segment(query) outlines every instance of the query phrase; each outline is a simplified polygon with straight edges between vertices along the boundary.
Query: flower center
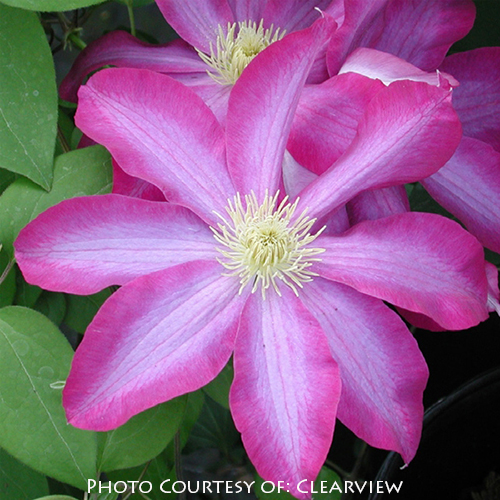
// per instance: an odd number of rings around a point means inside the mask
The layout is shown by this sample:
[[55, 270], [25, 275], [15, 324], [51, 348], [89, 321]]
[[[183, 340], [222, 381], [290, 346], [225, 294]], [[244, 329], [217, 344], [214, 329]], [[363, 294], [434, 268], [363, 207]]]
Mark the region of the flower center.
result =
[[[210, 42], [210, 56], [198, 50], [197, 51], [202, 60], [210, 67], [208, 74], [217, 82], [223, 85], [231, 85], [235, 83], [243, 71], [253, 58], [272, 43], [283, 38], [286, 32], [279, 29], [274, 30], [273, 24], [269, 29], [264, 30], [263, 25], [263, 20], [258, 24], [253, 21], [246, 21], [238, 23], [228, 24], [226, 34], [221, 26], [218, 27], [218, 34], [216, 44], [216, 50]], [[235, 35], [237, 24], [239, 29], [237, 35]]]
[[309, 248], [308, 245], [317, 238], [324, 228], [311, 236], [310, 230], [316, 220], [306, 216], [306, 209], [298, 218], [291, 220], [297, 207], [298, 199], [292, 204], [288, 203], [288, 196], [278, 205], [278, 191], [272, 198], [266, 193], [263, 203], [259, 204], [253, 191], [250, 195], [245, 195], [243, 200], [239, 194], [229, 201], [226, 210], [230, 220], [217, 213], [222, 222], [218, 224], [218, 229], [211, 228], [215, 238], [224, 247], [218, 248], [223, 256], [219, 261], [229, 272], [224, 275], [240, 277], [240, 294], [248, 283], [252, 281], [252, 294], [260, 287], [264, 299], [267, 289], [272, 285], [277, 294], [281, 296], [279, 288], [280, 282], [291, 288], [298, 296], [298, 288], [302, 288], [304, 282], [309, 282], [317, 274], [309, 270], [313, 262], [321, 260], [313, 256], [325, 251], [320, 248]]

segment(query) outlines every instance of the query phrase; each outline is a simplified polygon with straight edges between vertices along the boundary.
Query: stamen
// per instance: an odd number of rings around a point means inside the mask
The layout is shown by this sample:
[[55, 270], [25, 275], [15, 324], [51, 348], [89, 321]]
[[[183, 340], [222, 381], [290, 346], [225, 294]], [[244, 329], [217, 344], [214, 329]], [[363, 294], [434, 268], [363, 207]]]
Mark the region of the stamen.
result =
[[310, 231], [316, 220], [306, 216], [306, 210], [296, 219], [291, 221], [300, 199], [290, 204], [287, 196], [278, 204], [279, 191], [271, 198], [266, 191], [263, 203], [259, 204], [255, 194], [245, 195], [244, 204], [239, 192], [233, 199], [229, 199], [226, 210], [230, 220], [216, 213], [223, 222], [218, 224], [218, 229], [211, 228], [217, 242], [224, 246], [219, 249], [223, 257], [219, 261], [229, 272], [223, 275], [230, 276], [238, 276], [240, 280], [240, 293], [252, 281], [252, 294], [260, 287], [263, 299], [267, 290], [271, 285], [276, 292], [281, 297], [279, 286], [280, 282], [291, 288], [298, 297], [298, 289], [303, 287], [303, 282], [310, 282], [317, 274], [309, 270], [313, 262], [322, 260], [314, 256], [326, 251], [320, 248], [308, 248], [309, 244], [317, 238], [325, 228], [311, 236]]
[[272, 24], [268, 29], [264, 30], [263, 25], [263, 20], [258, 24], [254, 21], [246, 21], [238, 23], [239, 29], [237, 35], [235, 35], [237, 23], [227, 24], [227, 34], [225, 34], [223, 28], [219, 25], [215, 51], [211, 42], [210, 45], [210, 56], [202, 52], [197, 49], [198, 54], [203, 61], [215, 71], [207, 70], [208, 74], [218, 83], [225, 85], [231, 85], [235, 83], [243, 71], [253, 58], [272, 43], [283, 38], [286, 32], [277, 28], [275, 32]]

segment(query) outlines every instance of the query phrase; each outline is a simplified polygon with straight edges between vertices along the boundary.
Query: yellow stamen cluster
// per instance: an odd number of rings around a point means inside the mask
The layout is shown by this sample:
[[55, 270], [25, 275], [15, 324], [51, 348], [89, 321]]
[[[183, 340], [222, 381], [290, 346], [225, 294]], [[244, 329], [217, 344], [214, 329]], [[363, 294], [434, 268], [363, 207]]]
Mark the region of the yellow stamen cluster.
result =
[[284, 198], [278, 205], [278, 192], [272, 197], [266, 193], [263, 203], [259, 204], [254, 192], [244, 196], [244, 202], [239, 194], [232, 200], [228, 200], [227, 212], [230, 220], [221, 215], [217, 214], [223, 222], [218, 224], [218, 230], [212, 228], [215, 238], [223, 247], [218, 249], [224, 258], [218, 260], [229, 272], [224, 274], [230, 276], [239, 276], [241, 285], [239, 293], [252, 281], [252, 294], [260, 287], [264, 299], [267, 289], [272, 285], [277, 294], [281, 296], [279, 288], [279, 281], [288, 286], [298, 295], [298, 288], [302, 288], [304, 282], [309, 282], [317, 274], [309, 270], [313, 262], [321, 260], [313, 257], [325, 251], [320, 248], [308, 248], [309, 244], [317, 238], [324, 228], [311, 236], [310, 231], [316, 220], [306, 216], [306, 209], [298, 218], [292, 219], [299, 200], [297, 199], [293, 204], [287, 203], [288, 197]]
[[[253, 58], [272, 43], [280, 39], [285, 35], [285, 31], [280, 31], [279, 27], [275, 32], [272, 24], [270, 28], [264, 30], [263, 25], [263, 20], [258, 24], [253, 21], [246, 21], [238, 23], [228, 24], [226, 34], [221, 26], [218, 27], [218, 33], [215, 50], [211, 42], [210, 45], [210, 56], [198, 50], [197, 51], [202, 60], [215, 71], [207, 70], [208, 74], [218, 83], [225, 85], [231, 85], [235, 83], [243, 71]], [[236, 30], [237, 24], [239, 29], [236, 35]]]

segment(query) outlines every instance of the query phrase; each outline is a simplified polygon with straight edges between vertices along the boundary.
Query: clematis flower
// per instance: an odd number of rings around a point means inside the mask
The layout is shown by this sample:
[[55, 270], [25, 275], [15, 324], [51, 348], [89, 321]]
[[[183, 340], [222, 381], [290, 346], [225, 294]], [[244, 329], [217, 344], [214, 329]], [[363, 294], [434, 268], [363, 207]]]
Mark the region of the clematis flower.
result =
[[[152, 45], [141, 41], [122, 31], [111, 32], [98, 39], [82, 52], [60, 87], [60, 94], [63, 99], [76, 102], [78, 89], [85, 77], [94, 71], [107, 65], [147, 69], [167, 74], [189, 86], [202, 97], [223, 123], [225, 117], [230, 89], [250, 62], [264, 49], [287, 34], [307, 27], [322, 15], [318, 9], [323, 10], [332, 3], [332, 12], [340, 11], [339, 2], [330, 0], [235, 0], [197, 0], [186, 2], [179, 0], [157, 0], [157, 4], [167, 21], [182, 38], [163, 45]], [[317, 56], [309, 76], [310, 81], [322, 81], [328, 77], [326, 65], [326, 45]], [[331, 27], [332, 34], [336, 27], [334, 22]]]
[[27, 280], [49, 289], [87, 295], [112, 284], [121, 285], [97, 313], [75, 355], [62, 398], [70, 424], [86, 429], [107, 430], [117, 427], [142, 410], [205, 385], [216, 376], [233, 354], [235, 376], [230, 393], [230, 409], [249, 456], [260, 475], [270, 481], [285, 481], [298, 499], [309, 496], [297, 490], [298, 481], [315, 479], [327, 455], [337, 417], [370, 445], [398, 451], [408, 463], [417, 450], [423, 414], [422, 395], [428, 372], [418, 346], [403, 322], [383, 301], [425, 315], [450, 328], [471, 326], [485, 319], [487, 286], [481, 244], [457, 224], [434, 214], [402, 213], [380, 221], [366, 221], [336, 236], [318, 221], [329, 221], [358, 192], [416, 180], [434, 173], [453, 153], [460, 139], [460, 124], [450, 102], [449, 92], [420, 82], [397, 82], [377, 93], [358, 122], [356, 138], [334, 166], [288, 199], [281, 172], [288, 136], [300, 93], [315, 59], [329, 38], [329, 19], [320, 19], [310, 28], [293, 33], [272, 45], [250, 64], [232, 89], [225, 129], [198, 95], [168, 76], [139, 69], [107, 69], [96, 74], [81, 88], [76, 123], [90, 138], [105, 145], [127, 173], [156, 185], [170, 201], [156, 202], [113, 194], [68, 200], [40, 215], [23, 230], [15, 243], [16, 258]]
[[[500, 66], [494, 63], [487, 65], [486, 59], [494, 61], [499, 49], [489, 48], [452, 56], [443, 68], [450, 72], [426, 72], [393, 55], [373, 49], [358, 48], [348, 57], [337, 76], [322, 84], [305, 90], [308, 107], [298, 109], [288, 146], [294, 157], [317, 174], [324, 172], [347, 148], [355, 136], [357, 123], [367, 104], [381, 88], [381, 83], [388, 85], [396, 81], [422, 81], [434, 86], [453, 86], [453, 102], [464, 124], [464, 136], [451, 159], [438, 172], [420, 181], [430, 194], [446, 209], [462, 221], [469, 231], [477, 237], [484, 246], [499, 253], [500, 245], [500, 155], [494, 148], [494, 138], [500, 135], [500, 123], [494, 113], [495, 107], [500, 101]], [[362, 193], [348, 203], [347, 208], [351, 224], [404, 212], [410, 209], [406, 193], [401, 185]], [[444, 329], [429, 320], [420, 320], [417, 315], [401, 311], [408, 320], [418, 326], [432, 330]], [[489, 310], [498, 310], [497, 278], [490, 273]], [[371, 84], [365, 81], [361, 92], [349, 82], [361, 81], [362, 76], [371, 78]], [[481, 141], [477, 137], [489, 140], [491, 145]], [[479, 91], [478, 81], [485, 82]]]

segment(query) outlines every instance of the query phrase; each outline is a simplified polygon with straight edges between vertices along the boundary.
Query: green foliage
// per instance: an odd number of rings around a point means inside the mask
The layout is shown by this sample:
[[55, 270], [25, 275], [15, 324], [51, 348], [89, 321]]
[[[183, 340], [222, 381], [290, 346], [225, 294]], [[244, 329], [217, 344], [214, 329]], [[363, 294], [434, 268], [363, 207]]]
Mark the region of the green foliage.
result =
[[[57, 121], [57, 93], [52, 55], [44, 32], [35, 13], [25, 11], [9, 7], [0, 3], [0, 86], [1, 90], [0, 111], [0, 143], [2, 147], [2, 153], [0, 157], [0, 167], [24, 175], [45, 189], [49, 189], [52, 183], [52, 173]], [[11, 2], [14, 6], [23, 2]]]
[[111, 295], [111, 290], [108, 288], [92, 295], [86, 296], [70, 295], [69, 293], [66, 297], [66, 314], [63, 321], [69, 327], [82, 334], [83, 334], [97, 312], [107, 298]]
[[36, 11], [66, 11], [102, 3], [105, 0], [2, 0], [3, 3], [14, 7]]
[[229, 392], [234, 376], [234, 371], [231, 360], [213, 381], [202, 389], [215, 401], [225, 408], [229, 410]]
[[93, 146], [87, 148], [66, 153], [56, 158], [54, 172], [54, 182], [51, 190], [47, 192], [26, 178], [20, 178], [8, 187], [0, 197], [0, 240], [9, 254], [13, 255], [13, 243], [19, 232], [26, 224], [48, 208], [66, 199], [78, 196], [98, 194], [109, 192], [111, 188], [112, 177], [111, 156], [102, 146]]
[[3, 500], [23, 500], [35, 498], [49, 493], [47, 481], [44, 476], [24, 465], [9, 454], [0, 448], [0, 497]]
[[11, 264], [11, 260], [5, 251], [0, 248], [0, 307], [3, 307], [12, 304], [16, 291], [15, 268]]
[[94, 433], [77, 429], [67, 424], [61, 401], [61, 391], [50, 386], [56, 382], [66, 380], [73, 352], [68, 342], [52, 322], [36, 311], [16, 306], [0, 309], [0, 446], [27, 465], [54, 478], [83, 489], [88, 478], [94, 478], [96, 474], [96, 437]]
[[132, 467], [142, 464], [158, 455], [173, 438], [182, 420], [186, 404], [187, 397], [180, 397], [152, 408], [135, 416], [122, 426], [115, 430], [98, 434], [99, 449], [98, 456], [98, 471], [107, 472], [119, 469]]

